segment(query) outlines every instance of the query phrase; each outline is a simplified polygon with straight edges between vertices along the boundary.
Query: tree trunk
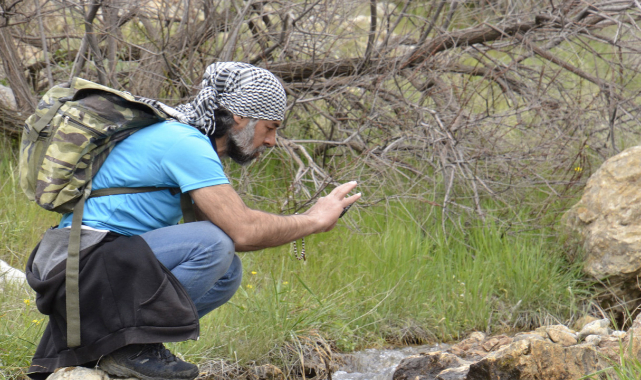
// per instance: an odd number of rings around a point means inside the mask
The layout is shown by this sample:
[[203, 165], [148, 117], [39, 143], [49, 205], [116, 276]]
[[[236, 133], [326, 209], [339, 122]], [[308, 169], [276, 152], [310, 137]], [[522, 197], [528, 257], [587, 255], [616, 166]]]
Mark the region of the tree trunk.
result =
[[32, 113], [35, 109], [36, 102], [33, 96], [25, 76], [24, 77], [25, 70], [20, 59], [12, 36], [8, 27], [4, 27], [0, 29], [0, 55], [9, 84], [13, 91], [15, 96], [17, 105], [19, 110], [23, 110], [27, 114]]

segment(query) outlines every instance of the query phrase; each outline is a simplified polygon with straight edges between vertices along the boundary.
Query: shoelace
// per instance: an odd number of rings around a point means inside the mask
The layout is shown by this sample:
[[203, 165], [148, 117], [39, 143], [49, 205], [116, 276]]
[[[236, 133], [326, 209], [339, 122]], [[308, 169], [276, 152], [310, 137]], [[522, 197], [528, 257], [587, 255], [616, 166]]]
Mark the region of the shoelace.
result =
[[154, 345], [153, 350], [154, 348], [153, 354], [162, 359], [166, 361], [175, 361], [177, 360], [176, 356], [172, 354], [170, 350], [166, 349], [163, 344], [159, 343]]
[[140, 351], [130, 357], [129, 359], [132, 360], [146, 353], [153, 355], [165, 361], [172, 361], [172, 362], [177, 360], [176, 356], [172, 354], [170, 350], [166, 349], [162, 343], [155, 344], [146, 344], [141, 347]]

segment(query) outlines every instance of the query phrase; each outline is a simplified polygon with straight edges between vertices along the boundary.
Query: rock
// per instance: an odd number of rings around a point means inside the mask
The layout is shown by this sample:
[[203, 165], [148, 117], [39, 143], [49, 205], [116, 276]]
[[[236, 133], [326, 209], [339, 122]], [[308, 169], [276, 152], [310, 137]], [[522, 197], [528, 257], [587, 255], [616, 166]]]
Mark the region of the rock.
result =
[[609, 287], [599, 294], [602, 306], [606, 308], [610, 307], [619, 312], [632, 311], [641, 301], [641, 290], [637, 285], [637, 278], [641, 273], [641, 205], [641, 193], [638, 189], [641, 184], [641, 145], [628, 149], [608, 159], [588, 180], [581, 200], [563, 215], [562, 221], [569, 231], [571, 236], [577, 238], [579, 243], [583, 248], [583, 271], [597, 280], [605, 280]]
[[600, 319], [589, 323], [582, 328], [578, 335], [579, 339], [580, 340], [589, 335], [599, 335], [604, 336], [609, 335], [610, 332], [609, 328], [610, 324], [610, 319]]
[[[626, 352], [631, 352], [626, 348], [628, 347], [627, 343], [622, 344], [622, 342], [620, 339], [610, 336], [601, 336], [601, 339], [598, 345], [599, 352], [605, 357], [614, 358], [618, 359], [622, 349]], [[638, 353], [638, 347], [633, 351]]]
[[607, 328], [609, 327], [611, 323], [609, 319], [606, 318], [602, 319], [595, 320], [585, 325], [581, 330], [581, 332], [588, 331], [591, 329], [597, 328]]
[[597, 346], [600, 344], [601, 340], [602, 339], [600, 335], [588, 335], [585, 339], [584, 341], [589, 344]]
[[252, 373], [255, 375], [258, 380], [285, 380], [285, 376], [281, 370], [277, 367], [270, 364], [265, 364], [267, 365], [258, 366], [251, 369]]
[[[109, 380], [112, 378], [103, 371], [98, 369], [94, 369], [82, 367], [66, 367], [58, 369], [46, 379], [48, 380]], [[118, 380], [138, 380], [134, 378], [123, 379], [119, 377]]]
[[546, 339], [540, 335], [542, 334], [536, 333], [531, 332], [529, 333], [517, 333], [513, 339], [514, 342], [522, 340], [544, 340]]
[[10, 109], [10, 110], [17, 111], [17, 105], [15, 96], [11, 88], [0, 84], [0, 106]]
[[553, 329], [559, 331], [566, 332], [572, 334], [576, 334], [576, 331], [573, 330], [569, 328], [564, 325], [558, 324], [560, 325], [553, 325], [543, 326], [536, 329], [535, 328], [535, 332], [541, 333], [545, 333], [547, 334], [550, 329]]
[[483, 342], [482, 341], [481, 347], [487, 352], [493, 351], [498, 349], [501, 347], [509, 344], [512, 343], [513, 339], [509, 337], [502, 335], [501, 336], [493, 337]]
[[493, 348], [498, 345], [499, 341], [497, 338], [492, 338], [486, 341], [481, 345], [484, 350], [488, 352], [492, 351]]
[[555, 343], [558, 343], [565, 347], [577, 344], [577, 339], [576, 334], [569, 333], [569, 332], [558, 329], [549, 329], [547, 330], [550, 340]]
[[474, 332], [469, 335], [468, 340], [473, 340], [479, 342], [481, 342], [485, 340], [486, 338], [486, 334], [482, 332]]
[[482, 342], [475, 340], [470, 340], [469, 338], [449, 348], [447, 352], [460, 357], [467, 360], [477, 360], [485, 356], [487, 352], [481, 345]]
[[467, 380], [505, 379], [521, 379], [520, 375], [521, 371], [519, 362], [521, 358], [527, 355], [530, 351], [531, 342], [526, 340], [521, 340], [488, 355], [483, 359], [470, 365]]
[[473, 333], [466, 339], [454, 345], [447, 350], [447, 352], [458, 356], [466, 360], [478, 360], [485, 356], [489, 352], [499, 349], [501, 347], [512, 343], [513, 339], [507, 336], [503, 335], [487, 338], [485, 334], [478, 332], [477, 333]]
[[[578, 380], [598, 371], [612, 375], [609, 364], [619, 359], [620, 349], [626, 350], [641, 359], [641, 338], [630, 341], [631, 333], [619, 332], [615, 336], [605, 335], [586, 335], [585, 343], [577, 344], [576, 332], [562, 325], [543, 326], [533, 332], [517, 334], [514, 338], [503, 336], [488, 337], [481, 341], [469, 338], [454, 346], [454, 351], [426, 353], [407, 358], [399, 364], [393, 376], [393, 380]], [[608, 328], [609, 320], [593, 321], [591, 326], [584, 326], [584, 330]], [[641, 329], [641, 317], [639, 317], [637, 327]], [[474, 358], [472, 362], [462, 359]], [[452, 352], [460, 352], [461, 356], [456, 355]], [[542, 334], [550, 338], [543, 338]]]
[[620, 339], [624, 339], [626, 337], [627, 333], [624, 331], [613, 331], [610, 335], [616, 338]]
[[459, 367], [447, 369], [443, 371], [436, 376], [435, 380], [466, 380], [469, 372], [469, 365]]
[[7, 263], [0, 259], [0, 284], [7, 282], [11, 282], [22, 285], [26, 285], [26, 277], [24, 273], [19, 270], [12, 267]]
[[562, 380], [577, 379], [607, 367], [608, 363], [593, 346], [577, 346], [565, 347], [549, 342], [535, 340], [531, 341], [521, 340], [490, 354], [479, 362], [471, 364], [466, 380], [510, 379], [508, 380], [529, 379]]
[[622, 345], [625, 353], [630, 353], [637, 358], [637, 360], [641, 361], [641, 314], [638, 314], [623, 340]]
[[641, 332], [641, 313], [639, 313], [635, 318], [631, 327], [631, 330], [634, 330], [639, 329]]
[[413, 355], [402, 360], [397, 367], [393, 375], [393, 380], [435, 380], [437, 376], [445, 370], [451, 368], [459, 368], [469, 363], [450, 353], [444, 352], [432, 352], [428, 353], [422, 353], [418, 355]]
[[586, 325], [591, 322], [592, 322], [599, 319], [590, 315], [584, 315], [576, 321], [574, 322], [573, 326], [574, 330], [579, 331]]
[[568, 346], [576, 344], [578, 340], [575, 330], [570, 329], [564, 325], [552, 325], [550, 326], [543, 326], [536, 329], [534, 333], [538, 333], [542, 335], [542, 337], [550, 339], [550, 341], [560, 344], [564, 346]]

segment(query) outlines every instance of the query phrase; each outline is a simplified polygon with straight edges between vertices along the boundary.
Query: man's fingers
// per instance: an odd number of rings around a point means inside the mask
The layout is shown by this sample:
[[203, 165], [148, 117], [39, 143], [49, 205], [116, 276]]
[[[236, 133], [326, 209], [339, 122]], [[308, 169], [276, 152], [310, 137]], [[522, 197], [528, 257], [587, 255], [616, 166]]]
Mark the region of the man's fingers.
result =
[[357, 193], [357, 194], [351, 196], [344, 199], [343, 203], [344, 207], [346, 207], [352, 204], [361, 198], [362, 194], [361, 193]]
[[361, 193], [353, 194], [355, 195], [347, 196], [357, 185], [357, 181], [352, 181], [341, 185], [335, 188], [330, 194], [330, 195], [334, 196], [340, 200], [343, 208], [345, 208], [349, 206], [361, 198]]
[[330, 194], [339, 198], [343, 198], [357, 186], [357, 182], [356, 181], [352, 181], [341, 185], [335, 188]]

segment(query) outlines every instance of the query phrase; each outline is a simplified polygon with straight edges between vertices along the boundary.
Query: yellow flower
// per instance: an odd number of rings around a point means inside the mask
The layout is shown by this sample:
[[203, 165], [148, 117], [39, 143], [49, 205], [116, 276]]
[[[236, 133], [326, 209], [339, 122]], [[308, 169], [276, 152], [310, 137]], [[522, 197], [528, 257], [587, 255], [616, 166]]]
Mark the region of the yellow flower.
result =
[[251, 271], [252, 276], [253, 275], [256, 275], [258, 273], [255, 271]]
[[28, 307], [30, 304], [30, 300], [28, 299], [24, 299], [23, 301]]
[[247, 287], [248, 289], [252, 289], [254, 287], [250, 284], [248, 284]]
[[583, 169], [580, 167], [575, 167], [574, 170], [576, 172], [581, 172]]
[[283, 284], [284, 285], [288, 285], [289, 284], [288, 281], [284, 281]]
[[39, 320], [34, 319], [33, 321], [32, 319], [32, 323], [37, 324], [35, 325], [39, 325], [41, 321]]

